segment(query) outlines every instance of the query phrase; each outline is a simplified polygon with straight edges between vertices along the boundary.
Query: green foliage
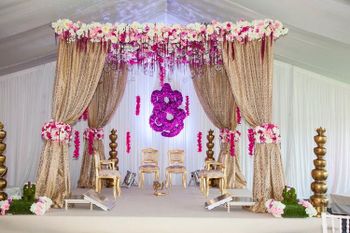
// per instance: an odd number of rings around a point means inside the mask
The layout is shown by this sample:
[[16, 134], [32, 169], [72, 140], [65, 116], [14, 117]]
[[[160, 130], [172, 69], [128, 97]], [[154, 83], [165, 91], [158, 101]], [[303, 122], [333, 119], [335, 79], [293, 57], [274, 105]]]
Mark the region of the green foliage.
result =
[[282, 217], [289, 218], [303, 218], [308, 217], [308, 216], [305, 211], [305, 209], [302, 205], [296, 204], [285, 204], [286, 206], [284, 210], [284, 215], [283, 213]]
[[289, 218], [301, 218], [308, 217], [308, 216], [305, 211], [305, 207], [302, 207], [304, 206], [298, 204], [298, 202], [295, 188], [288, 188], [286, 185], [285, 187], [282, 194], [283, 198], [282, 203], [286, 206], [284, 210], [284, 215], [283, 213], [282, 217]]
[[283, 199], [282, 203], [286, 205], [297, 205], [298, 201], [297, 202], [297, 197], [295, 188], [291, 187], [293, 188], [288, 188], [286, 185], [285, 187], [282, 194], [283, 198]]
[[22, 199], [29, 202], [29, 201], [34, 202], [35, 200], [35, 196], [36, 188], [35, 184], [32, 184], [29, 182], [23, 186], [23, 195]]
[[17, 200], [13, 200], [11, 204], [10, 203], [10, 208], [8, 212], [9, 213], [14, 215], [19, 214], [24, 215], [28, 215], [33, 214], [30, 210], [31, 206], [33, 203], [33, 201], [28, 201], [21, 199]]

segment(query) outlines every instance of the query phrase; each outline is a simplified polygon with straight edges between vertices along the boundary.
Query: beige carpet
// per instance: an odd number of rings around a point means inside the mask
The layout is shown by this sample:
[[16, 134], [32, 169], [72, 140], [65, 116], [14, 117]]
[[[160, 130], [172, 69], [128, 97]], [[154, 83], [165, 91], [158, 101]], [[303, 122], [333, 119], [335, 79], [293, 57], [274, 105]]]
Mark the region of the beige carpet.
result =
[[[183, 233], [187, 232], [191, 233], [208, 232], [214, 233], [233, 232], [240, 232], [245, 233], [252, 232], [256, 233], [271, 232], [308, 232], [312, 233], [317, 232], [321, 232], [321, 220], [316, 218], [300, 219], [277, 219], [268, 214], [255, 214], [240, 208], [232, 208], [229, 214], [224, 207], [219, 207], [213, 210], [209, 211], [203, 207], [206, 199], [199, 191], [198, 188], [190, 187], [186, 189], [179, 187], [173, 187], [167, 196], [157, 197], [153, 196], [151, 188], [149, 187], [142, 190], [134, 187], [130, 189], [122, 189], [122, 196], [117, 199], [117, 205], [110, 211], [106, 212], [95, 207], [94, 211], [90, 211], [88, 205], [79, 205], [66, 211], [62, 209], [52, 209], [44, 216], [10, 216], [0, 217], [0, 233], [34, 232], [32, 233], [43, 232], [47, 233], [52, 232], [96, 233], [113, 232], [133, 233], [140, 232], [154, 233], [157, 232], [166, 233], [170, 232]], [[231, 190], [230, 193], [248, 196], [251, 194], [245, 190]], [[211, 189], [209, 198], [215, 197], [219, 194], [217, 189]], [[103, 189], [105, 195], [112, 196], [112, 189]], [[76, 190], [75, 193], [82, 193], [87, 190]]]

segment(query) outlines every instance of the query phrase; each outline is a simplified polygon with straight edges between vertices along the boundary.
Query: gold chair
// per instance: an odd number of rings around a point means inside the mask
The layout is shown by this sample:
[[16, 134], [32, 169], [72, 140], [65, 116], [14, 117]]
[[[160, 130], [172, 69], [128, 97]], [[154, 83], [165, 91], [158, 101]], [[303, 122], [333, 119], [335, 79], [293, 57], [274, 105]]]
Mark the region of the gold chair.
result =
[[150, 148], [148, 148], [142, 150], [142, 163], [140, 167], [139, 168], [139, 187], [143, 188], [144, 184], [144, 174], [147, 173], [154, 173], [155, 175], [155, 180], [159, 180], [159, 171], [160, 171], [158, 166], [159, 154], [158, 150]]
[[[120, 175], [119, 171], [115, 169], [115, 161], [109, 160], [100, 160], [100, 157], [98, 153], [94, 153], [95, 166], [96, 176], [96, 192], [101, 192], [102, 188], [102, 180], [107, 180], [112, 179], [113, 181], [113, 190], [114, 198], [116, 198], [117, 194], [119, 197], [121, 193], [120, 186]], [[104, 166], [106, 168], [101, 168]]]
[[186, 188], [186, 175], [187, 173], [186, 168], [184, 165], [184, 161], [185, 155], [184, 150], [169, 150], [168, 153], [168, 157], [169, 165], [166, 169], [166, 187], [171, 186], [172, 184], [172, 179], [171, 175], [172, 173], [177, 174], [182, 174], [182, 183], [184, 188]]
[[200, 188], [201, 192], [207, 196], [208, 196], [209, 192], [209, 183], [211, 179], [219, 179], [219, 187], [222, 195], [223, 193], [224, 195], [226, 184], [226, 170], [224, 165], [228, 155], [224, 156], [221, 157], [223, 157], [223, 161], [205, 161], [205, 165], [204, 169], [199, 172], [200, 182]]

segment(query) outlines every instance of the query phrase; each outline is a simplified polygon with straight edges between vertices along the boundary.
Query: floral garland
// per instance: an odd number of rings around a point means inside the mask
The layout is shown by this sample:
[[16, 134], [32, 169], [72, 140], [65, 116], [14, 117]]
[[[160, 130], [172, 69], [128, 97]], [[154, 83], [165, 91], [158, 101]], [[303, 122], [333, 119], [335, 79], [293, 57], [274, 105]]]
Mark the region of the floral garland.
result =
[[240, 108], [238, 107], [236, 107], [236, 120], [237, 124], [241, 124], [241, 115]]
[[88, 118], [88, 108], [86, 108], [83, 113], [78, 119], [78, 120], [82, 120], [86, 121]]
[[202, 152], [202, 132], [198, 132], [197, 137], [197, 150], [198, 152]]
[[103, 140], [104, 136], [103, 128], [96, 128], [98, 129], [92, 128], [87, 128], [84, 132], [83, 136], [86, 141], [87, 139], [88, 143], [88, 152], [91, 156], [93, 153], [93, 144], [94, 140]]
[[260, 126], [258, 126], [253, 129], [248, 129], [249, 149], [248, 147], [249, 153], [249, 155], [253, 155], [254, 151], [255, 143], [263, 144], [268, 143], [266, 144], [273, 143], [277, 144], [281, 142], [281, 138], [279, 128], [278, 126], [274, 124], [267, 123]]
[[75, 130], [74, 134], [75, 134], [74, 140], [75, 148], [73, 153], [73, 157], [74, 159], [78, 159], [79, 158], [80, 146], [80, 132], [76, 130]]
[[[44, 197], [39, 197], [38, 200], [31, 205], [30, 210], [33, 214], [38, 215], [44, 215], [50, 208], [53, 203], [51, 199], [47, 197], [43, 196]], [[0, 215], [6, 215], [6, 214], [10, 209], [10, 207], [14, 199], [10, 198], [9, 199], [2, 201], [0, 201]]]
[[[111, 52], [113, 58], [120, 62], [129, 62], [130, 64], [151, 63], [160, 59], [163, 60], [158, 64], [173, 63], [185, 63], [202, 64], [206, 63], [215, 64], [222, 64], [222, 41], [226, 40], [231, 42], [236, 41], [240, 43], [246, 43], [247, 41], [260, 40], [265, 43], [266, 38], [271, 37], [271, 42], [286, 34], [288, 31], [280, 21], [269, 19], [259, 20], [255, 20], [251, 22], [241, 20], [235, 23], [231, 22], [225, 22], [221, 23], [216, 21], [209, 23], [194, 23], [186, 25], [175, 24], [170, 26], [159, 23], [146, 23], [142, 24], [135, 22], [131, 24], [119, 23], [112, 24], [108, 23], [103, 24], [95, 22], [88, 24], [80, 22], [74, 22], [68, 19], [60, 19], [52, 23], [53, 28], [57, 37], [68, 42], [78, 41], [84, 44], [88, 42], [100, 42], [108, 46]], [[164, 76], [161, 76], [161, 85], [162, 81]]]
[[190, 111], [189, 106], [190, 105], [189, 100], [189, 96], [186, 96], [185, 99], [185, 105], [186, 115], [189, 116], [190, 115]]
[[[279, 201], [273, 200], [274, 199], [270, 199], [264, 203], [267, 210], [267, 212], [271, 214], [275, 217], [282, 217], [283, 214], [286, 207], [286, 205]], [[317, 212], [310, 202], [303, 200], [299, 200], [298, 204], [304, 207], [305, 209], [305, 214], [309, 217], [313, 217], [317, 215]]]
[[141, 99], [139, 95], [137, 96], [136, 97], [136, 110], [135, 113], [137, 117], [140, 113], [140, 105]]
[[230, 130], [225, 128], [220, 130], [220, 134], [219, 136], [221, 143], [230, 143], [230, 155], [233, 156], [235, 155], [235, 142], [238, 142], [240, 138], [241, 134], [240, 131], [236, 130]]
[[62, 122], [57, 122], [53, 120], [48, 121], [50, 122], [45, 123], [43, 127], [42, 128], [41, 134], [44, 139], [47, 140], [55, 142], [60, 142], [69, 143], [69, 142], [72, 138], [72, 127], [68, 124], [66, 124]]
[[129, 131], [127, 131], [126, 136], [126, 152], [129, 154], [131, 150], [131, 135]]

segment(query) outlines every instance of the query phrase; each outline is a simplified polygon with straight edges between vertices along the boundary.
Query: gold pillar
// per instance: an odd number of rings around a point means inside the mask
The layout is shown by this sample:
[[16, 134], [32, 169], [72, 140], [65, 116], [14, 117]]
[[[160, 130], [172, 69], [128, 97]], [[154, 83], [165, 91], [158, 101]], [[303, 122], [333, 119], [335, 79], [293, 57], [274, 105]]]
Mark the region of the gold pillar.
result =
[[6, 144], [2, 142], [4, 140], [6, 136], [6, 131], [4, 130], [4, 126], [0, 121], [0, 201], [6, 200], [8, 196], [7, 195], [4, 191], [7, 185], [7, 182], [5, 178], [4, 178], [7, 172], [7, 167], [4, 165], [6, 160], [6, 156], [4, 155], [3, 154], [6, 148]]
[[211, 160], [215, 160], [214, 157], [214, 150], [213, 152], [214, 144], [213, 142], [215, 137], [214, 135], [214, 131], [213, 130], [209, 130], [207, 137], [208, 142], [206, 144], [208, 151], [207, 149], [206, 154], [207, 156], [205, 160], [207, 161]]
[[115, 167], [118, 171], [119, 169], [118, 164], [119, 162], [117, 148], [118, 145], [116, 141], [117, 141], [118, 136], [116, 130], [114, 129], [112, 129], [110, 134], [109, 137], [111, 141], [109, 144], [109, 145], [111, 149], [109, 153], [109, 160], [114, 160], [115, 162]]
[[326, 161], [324, 157], [326, 153], [326, 149], [324, 146], [326, 142], [327, 138], [325, 135], [326, 130], [320, 127], [316, 130], [317, 134], [314, 138], [314, 140], [318, 146], [314, 148], [314, 153], [316, 154], [317, 158], [313, 160], [315, 168], [312, 170], [311, 174], [314, 180], [311, 184], [311, 188], [314, 193], [310, 198], [312, 205], [316, 208], [317, 212], [317, 217], [321, 217], [321, 212], [325, 212], [328, 204], [328, 200], [326, 196], [327, 189], [327, 185], [326, 180], [328, 176], [328, 173], [325, 168], [326, 166]]

